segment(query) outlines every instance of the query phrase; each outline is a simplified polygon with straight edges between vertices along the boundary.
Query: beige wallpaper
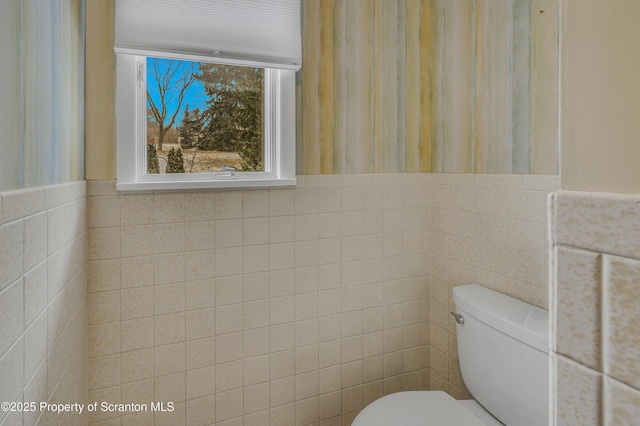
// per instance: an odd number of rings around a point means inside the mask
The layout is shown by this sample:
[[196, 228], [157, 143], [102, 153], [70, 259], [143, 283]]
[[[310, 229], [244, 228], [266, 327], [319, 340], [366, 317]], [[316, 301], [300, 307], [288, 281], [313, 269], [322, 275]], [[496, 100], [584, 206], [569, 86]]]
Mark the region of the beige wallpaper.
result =
[[420, 1], [304, 0], [304, 64], [302, 72], [302, 122], [299, 143], [298, 173], [344, 173], [432, 171], [437, 172], [558, 174], [557, 120], [558, 66], [557, 56], [558, 6], [555, 0], [469, 1], [426, 0]]
[[87, 48], [85, 60], [86, 72], [85, 132], [86, 154], [86, 178], [90, 180], [97, 179], [115, 179], [116, 168], [115, 159], [116, 154], [115, 99], [116, 78], [115, 69], [115, 55], [113, 49], [114, 30], [113, 23], [114, 15], [113, 0], [94, 0], [88, 2], [86, 11], [87, 29], [87, 34], [86, 38]]
[[[298, 76], [298, 111], [297, 174], [396, 172], [428, 172], [557, 174], [557, 0], [511, 0], [507, 2], [484, 0], [303, 0], [303, 67]], [[87, 175], [88, 179], [109, 179], [115, 176], [114, 151], [114, 62], [111, 47], [113, 6], [106, 0], [88, 5], [87, 104]]]
[[0, 157], [0, 191], [81, 180], [84, 176], [83, 107], [84, 99], [84, 0], [62, 0], [54, 2], [43, 2], [32, 0], [8, 0], [0, 3], [0, 50], [4, 59], [0, 65], [0, 72], [3, 77], [0, 83], [0, 127], [3, 131], [3, 153]]
[[623, 0], [605, 3], [597, 0], [567, 0], [563, 2], [562, 23], [562, 163], [562, 189], [596, 191], [638, 193], [640, 189], [640, 144], [637, 137], [640, 133], [639, 108], [640, 84], [637, 77], [640, 67], [640, 59], [636, 52], [640, 49], [640, 31], [636, 22], [640, 16], [640, 4], [633, 0]]

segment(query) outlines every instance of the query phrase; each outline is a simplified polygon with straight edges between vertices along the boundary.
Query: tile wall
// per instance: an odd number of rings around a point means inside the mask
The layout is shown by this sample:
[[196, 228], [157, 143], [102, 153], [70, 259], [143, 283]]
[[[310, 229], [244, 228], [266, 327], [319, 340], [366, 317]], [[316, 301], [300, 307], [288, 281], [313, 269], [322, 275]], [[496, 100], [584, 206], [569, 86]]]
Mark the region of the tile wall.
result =
[[557, 190], [559, 185], [557, 176], [458, 174], [436, 174], [431, 194], [429, 267], [430, 293], [429, 305], [430, 337], [430, 389], [446, 391], [458, 399], [471, 399], [461, 377], [458, 361], [455, 321], [449, 312], [455, 309], [451, 290], [455, 286], [473, 282], [546, 309], [548, 304], [548, 260], [546, 199], [549, 192]]
[[90, 400], [122, 402], [174, 401], [177, 409], [172, 414], [102, 414], [91, 417], [92, 422], [135, 424], [155, 421], [159, 424], [349, 424], [363, 406], [384, 394], [407, 389], [444, 389], [456, 397], [469, 397], [460, 378], [454, 328], [447, 313], [452, 308], [451, 287], [474, 281], [545, 308], [547, 299], [545, 196], [558, 187], [557, 177], [508, 175], [412, 174], [300, 176], [297, 189], [167, 193], [151, 195], [117, 195], [113, 181], [89, 181], [89, 280]]
[[552, 278], [552, 333], [553, 339], [552, 370], [552, 390], [555, 395], [551, 421], [551, 425], [635, 425], [640, 417], [640, 369], [637, 364], [640, 351], [640, 339], [638, 331], [640, 296], [640, 197], [636, 195], [559, 191], [553, 200], [552, 217], [555, 222], [554, 243], [555, 274]]
[[[87, 250], [86, 225], [86, 182], [73, 183], [0, 193], [0, 401], [34, 402], [85, 402], [87, 397], [87, 349], [86, 256]], [[0, 412], [0, 425], [28, 424], [86, 424], [87, 416], [71, 413], [59, 414], [38, 410], [34, 412]]]
[[151, 424], [286, 425], [348, 425], [363, 406], [386, 393], [409, 389], [425, 389], [429, 387], [427, 254], [430, 201], [435, 175], [424, 174], [300, 176], [297, 189], [164, 193], [151, 195], [117, 195], [113, 181], [88, 182], [89, 240], [89, 399], [93, 401], [134, 402], [169, 401], [177, 403], [174, 413], [101, 413], [91, 416], [89, 421], [104, 424]]

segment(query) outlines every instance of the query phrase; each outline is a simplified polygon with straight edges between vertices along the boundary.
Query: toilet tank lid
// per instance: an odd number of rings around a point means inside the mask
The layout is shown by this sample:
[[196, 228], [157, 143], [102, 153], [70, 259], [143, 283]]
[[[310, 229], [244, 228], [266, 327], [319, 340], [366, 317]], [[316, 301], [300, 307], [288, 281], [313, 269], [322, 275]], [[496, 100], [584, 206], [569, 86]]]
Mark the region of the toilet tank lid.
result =
[[546, 353], [549, 353], [549, 316], [547, 311], [511, 297], [476, 284], [453, 287], [453, 299], [457, 307], [478, 320], [526, 344]]

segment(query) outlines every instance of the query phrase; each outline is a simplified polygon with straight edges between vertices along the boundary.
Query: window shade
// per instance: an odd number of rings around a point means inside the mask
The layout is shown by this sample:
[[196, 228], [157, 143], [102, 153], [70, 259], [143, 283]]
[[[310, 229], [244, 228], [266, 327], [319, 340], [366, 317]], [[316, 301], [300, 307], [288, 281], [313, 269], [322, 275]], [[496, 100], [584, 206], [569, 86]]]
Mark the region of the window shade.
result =
[[116, 0], [115, 19], [115, 50], [119, 53], [141, 54], [147, 56], [169, 54], [227, 59], [229, 63], [263, 63], [286, 69], [299, 69], [301, 64], [300, 0]]

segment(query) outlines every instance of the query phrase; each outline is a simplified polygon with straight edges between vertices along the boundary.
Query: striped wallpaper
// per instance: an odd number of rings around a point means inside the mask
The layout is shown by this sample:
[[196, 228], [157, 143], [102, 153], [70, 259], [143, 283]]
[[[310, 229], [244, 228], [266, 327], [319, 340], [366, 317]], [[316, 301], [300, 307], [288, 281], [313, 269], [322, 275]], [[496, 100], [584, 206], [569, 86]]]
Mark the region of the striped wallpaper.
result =
[[299, 81], [300, 114], [298, 149], [298, 174], [394, 172], [428, 172], [557, 174], [558, 12], [557, 0], [303, 0], [303, 67]]
[[0, 53], [3, 59], [0, 63], [0, 126], [2, 130], [2, 154], [0, 158], [0, 191], [80, 180], [84, 179], [84, 131], [83, 126], [84, 104], [84, 0], [1, 0], [0, 5]]

